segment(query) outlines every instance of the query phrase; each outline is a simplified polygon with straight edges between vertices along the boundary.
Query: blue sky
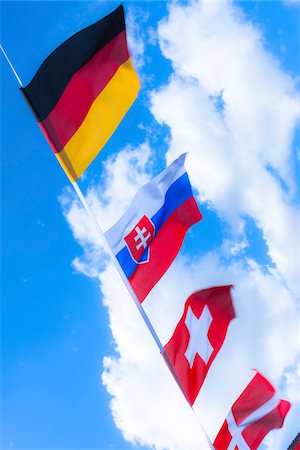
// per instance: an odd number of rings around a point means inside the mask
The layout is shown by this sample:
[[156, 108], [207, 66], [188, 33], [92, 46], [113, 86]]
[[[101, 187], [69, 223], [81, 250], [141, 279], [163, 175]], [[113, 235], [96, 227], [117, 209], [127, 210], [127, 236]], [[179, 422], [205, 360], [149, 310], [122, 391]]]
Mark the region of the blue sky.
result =
[[[137, 100], [105, 148], [87, 171], [81, 185], [105, 230], [112, 225], [126, 208], [137, 189], [181, 153], [188, 150], [187, 169], [204, 219], [190, 230], [181, 253], [171, 269], [143, 304], [163, 342], [167, 342], [181, 313], [184, 300], [195, 290], [217, 284], [232, 283], [236, 286], [234, 297], [238, 318], [232, 326], [219, 359], [215, 361], [195, 409], [213, 439], [232, 404], [251, 377], [250, 369], [255, 366], [274, 383], [282, 397], [294, 403], [284, 428], [269, 435], [260, 449], [285, 449], [298, 432], [296, 419], [299, 414], [299, 328], [297, 321], [299, 294], [296, 222], [299, 217], [299, 3], [291, 0], [280, 2], [258, 1], [231, 3], [225, 2], [124, 2], [130, 48], [142, 85]], [[1, 54], [1, 245], [2, 335], [1, 343], [2, 449], [80, 449], [178, 448], [204, 448], [201, 433], [172, 380], [116, 273], [106, 259], [96, 236], [68, 184], [67, 179], [52, 153], [18, 90], [18, 84]], [[118, 4], [114, 2], [1, 2], [1, 41], [25, 86], [45, 57], [67, 37], [110, 12]]]

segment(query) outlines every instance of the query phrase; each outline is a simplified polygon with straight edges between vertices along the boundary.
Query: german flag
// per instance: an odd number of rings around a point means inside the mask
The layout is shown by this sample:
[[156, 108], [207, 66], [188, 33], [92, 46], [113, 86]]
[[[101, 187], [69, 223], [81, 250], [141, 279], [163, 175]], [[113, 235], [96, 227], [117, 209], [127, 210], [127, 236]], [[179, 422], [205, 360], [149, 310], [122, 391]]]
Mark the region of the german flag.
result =
[[115, 11], [94, 24], [84, 29], [72, 36], [47, 57], [38, 70], [31, 82], [21, 90], [29, 104], [37, 120], [40, 127], [59, 161], [72, 182], [77, 181], [111, 136], [136, 98], [140, 86], [139, 81], [131, 62], [127, 46], [123, 5], [120, 5]]

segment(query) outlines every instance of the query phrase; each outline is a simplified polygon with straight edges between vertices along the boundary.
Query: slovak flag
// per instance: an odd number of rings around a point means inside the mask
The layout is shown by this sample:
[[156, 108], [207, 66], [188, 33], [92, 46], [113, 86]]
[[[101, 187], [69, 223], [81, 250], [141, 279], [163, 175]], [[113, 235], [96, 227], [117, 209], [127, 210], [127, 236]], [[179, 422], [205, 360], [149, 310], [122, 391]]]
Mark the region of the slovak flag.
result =
[[194, 198], [188, 176], [183, 165], [187, 154], [183, 154], [168, 167], [140, 189], [136, 194], [129, 208], [116, 224], [105, 233], [106, 238], [141, 303], [167, 270], [175, 258], [179, 251], [186, 233], [190, 226], [201, 220], [202, 216]]
[[235, 317], [235, 313], [230, 291], [232, 285], [209, 288], [198, 291], [190, 296], [185, 303], [184, 312], [171, 338], [164, 348], [168, 358], [184, 391], [189, 402], [192, 406], [196, 399], [210, 367], [225, 340], [227, 329], [231, 320]]
[[257, 372], [251, 381], [233, 405], [219, 432], [214, 441], [214, 446], [216, 450], [256, 450], [268, 432], [275, 428], [282, 428], [284, 420], [290, 408], [291, 404], [287, 401], [279, 399], [275, 389], [267, 379]]

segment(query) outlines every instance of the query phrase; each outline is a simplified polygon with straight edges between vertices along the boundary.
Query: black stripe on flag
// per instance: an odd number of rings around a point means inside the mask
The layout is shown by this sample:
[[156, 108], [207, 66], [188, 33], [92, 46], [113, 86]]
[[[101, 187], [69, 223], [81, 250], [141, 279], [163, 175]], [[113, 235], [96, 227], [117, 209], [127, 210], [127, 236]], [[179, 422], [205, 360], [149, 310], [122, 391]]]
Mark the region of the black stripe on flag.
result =
[[43, 121], [50, 113], [57, 103], [63, 92], [74, 74], [92, 58], [97, 51], [103, 48], [116, 36], [125, 29], [124, 10], [121, 4], [117, 9], [97, 22], [78, 32], [64, 42], [46, 58], [29, 84], [21, 90], [30, 103], [39, 121]]

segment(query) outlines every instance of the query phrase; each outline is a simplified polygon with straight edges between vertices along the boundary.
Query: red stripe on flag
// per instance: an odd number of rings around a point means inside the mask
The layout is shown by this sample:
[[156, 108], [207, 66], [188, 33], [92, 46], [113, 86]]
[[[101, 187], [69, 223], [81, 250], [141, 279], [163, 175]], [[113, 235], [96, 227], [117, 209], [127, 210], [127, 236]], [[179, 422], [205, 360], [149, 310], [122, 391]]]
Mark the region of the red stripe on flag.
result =
[[[291, 406], [290, 402], [279, 399], [275, 389], [267, 379], [257, 372], [251, 381], [246, 387], [240, 396], [235, 402], [225, 421], [226, 425], [223, 425], [215, 439], [214, 445], [217, 450], [221, 448], [221, 444], [228, 436], [228, 431], [232, 437], [230, 443], [230, 447], [224, 445], [224, 450], [230, 448], [232, 449], [234, 445], [240, 449], [248, 448], [252, 450], [256, 450], [268, 432], [275, 428], [282, 428], [284, 420]], [[224, 432], [226, 436], [223, 436]]]
[[216, 450], [224, 450], [228, 448], [232, 439], [231, 435], [229, 431], [227, 421], [225, 420], [220, 430], [216, 439], [215, 440], [213, 445]]
[[47, 118], [39, 124], [53, 151], [57, 153], [63, 149], [66, 144], [78, 129], [84, 120], [91, 106], [94, 101], [112, 78], [118, 69], [129, 57], [126, 39], [126, 32], [124, 31], [119, 34], [104, 47], [100, 50], [77, 72], [73, 76], [56, 105]]
[[150, 259], [148, 263], [140, 264], [131, 276], [129, 280], [140, 302], [142, 302], [153, 287], [161, 278], [170, 266], [180, 249], [186, 233], [190, 226], [201, 220], [202, 216], [196, 203], [194, 197], [190, 197], [172, 213], [154, 238], [149, 247], [150, 253]]
[[257, 410], [261, 406], [273, 397], [275, 390], [269, 381], [258, 372], [257, 372], [240, 396], [233, 405], [232, 408], [233, 415], [237, 424], [238, 425], [244, 421], [249, 414], [249, 412]]
[[249, 446], [253, 450], [257, 450], [260, 444], [269, 431], [275, 428], [281, 428], [283, 425], [285, 417], [289, 410], [292, 405], [287, 401], [281, 400], [279, 404], [275, 409], [268, 414], [259, 420], [249, 425], [242, 433], [245, 439]]

